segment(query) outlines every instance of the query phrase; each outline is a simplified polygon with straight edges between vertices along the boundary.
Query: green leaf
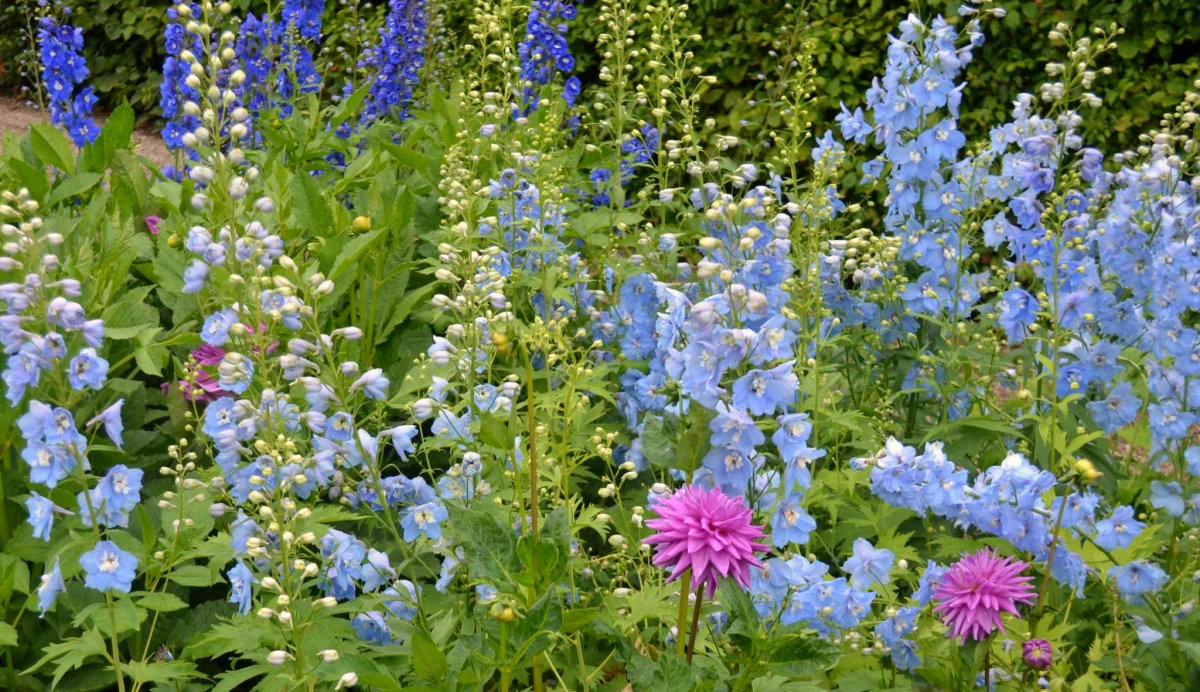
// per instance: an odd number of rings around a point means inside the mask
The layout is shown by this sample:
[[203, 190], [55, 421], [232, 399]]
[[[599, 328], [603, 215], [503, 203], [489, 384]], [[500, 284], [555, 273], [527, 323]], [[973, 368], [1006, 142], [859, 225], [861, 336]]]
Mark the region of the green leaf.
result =
[[107, 652], [105, 642], [98, 630], [93, 629], [87, 631], [80, 637], [69, 638], [61, 642], [51, 644], [44, 649], [44, 656], [30, 668], [23, 672], [29, 673], [37, 670], [53, 660], [56, 664], [51, 686], [53, 688], [66, 673], [81, 666], [85, 660], [94, 656], [103, 656], [107, 658]]
[[840, 651], [816, 636], [804, 635], [796, 635], [776, 640], [766, 656], [767, 669], [778, 675], [789, 678], [795, 678], [814, 675], [833, 667], [841, 656]]
[[680, 423], [678, 418], [669, 414], [663, 417], [648, 415], [645, 419], [641, 436], [643, 454], [649, 464], [656, 468], [670, 468], [674, 466], [677, 458], [676, 442], [680, 432]]
[[169, 578], [172, 582], [189, 587], [197, 587], [208, 586], [221, 581], [220, 576], [215, 576], [209, 568], [198, 565], [186, 565], [175, 569], [169, 574]]
[[[130, 661], [123, 663], [123, 669], [139, 683], [161, 683], [165, 684], [180, 680], [204, 677], [192, 662], [175, 660], [177, 661]], [[179, 685], [172, 685], [175, 689], [179, 689]]]
[[5, 162], [16, 176], [21, 185], [27, 188], [35, 199], [44, 203], [49, 190], [51, 182], [45, 171], [34, 166], [19, 158], [11, 157]]
[[82, 172], [77, 175], [64, 178], [51, 192], [46, 202], [47, 207], [51, 207], [63, 201], [75, 199], [99, 183], [103, 178], [102, 173], [90, 172]]
[[330, 280], [336, 281], [347, 271], [357, 266], [364, 254], [371, 250], [376, 243], [384, 237], [385, 233], [384, 229], [377, 229], [355, 237], [345, 244], [333, 264], [328, 276]]
[[561, 632], [565, 634], [570, 634], [576, 632], [596, 618], [600, 613], [599, 608], [579, 608], [563, 611]]
[[561, 631], [563, 619], [562, 607], [556, 588], [552, 587], [514, 624], [511, 631], [512, 645], [523, 661], [528, 660], [542, 651], [548, 646], [552, 633]]
[[218, 684], [214, 686], [212, 692], [231, 692], [237, 689], [244, 689], [243, 684], [260, 676], [271, 674], [279, 669], [267, 664], [256, 664], [246, 668], [242, 668], [217, 675]]
[[445, 682], [447, 671], [447, 661], [445, 656], [429, 634], [422, 629], [415, 629], [412, 634], [412, 660], [414, 671], [420, 678], [434, 684], [441, 684]]
[[270, 624], [256, 617], [246, 616], [228, 620], [212, 626], [197, 636], [185, 649], [184, 656], [189, 659], [216, 658], [230, 653], [239, 652], [243, 654], [268, 646], [273, 646], [279, 636], [278, 630]]
[[750, 649], [760, 638], [760, 632], [761, 626], [760, 617], [747, 592], [739, 586], [734, 579], [721, 579], [720, 589], [721, 601], [728, 609], [731, 620], [727, 630], [732, 640], [743, 649]]
[[480, 440], [484, 443], [497, 449], [507, 451], [512, 449], [514, 437], [510, 434], [508, 425], [505, 420], [490, 413], [480, 413]]
[[55, 167], [69, 175], [73, 175], [75, 171], [74, 156], [70, 141], [58, 130], [50, 125], [40, 124], [30, 125], [30, 144], [36, 156], [45, 163]]
[[447, 502], [446, 507], [449, 516], [448, 527], [456, 537], [463, 548], [472, 573], [490, 582], [498, 588], [509, 590], [515, 583], [514, 575], [522, 570], [517, 555], [517, 541], [514, 531], [497, 517], [482, 511]]
[[18, 634], [15, 628], [10, 624], [6, 622], [0, 622], [0, 646], [16, 646], [18, 642]]
[[305, 172], [301, 171], [293, 177], [290, 189], [290, 200], [292, 212], [301, 226], [314, 236], [324, 237], [329, 236], [333, 227], [333, 219], [328, 205], [316, 180]]
[[169, 612], [188, 608], [188, 604], [180, 598], [171, 593], [161, 592], [146, 593], [145, 591], [134, 595], [138, 606], [154, 611]]

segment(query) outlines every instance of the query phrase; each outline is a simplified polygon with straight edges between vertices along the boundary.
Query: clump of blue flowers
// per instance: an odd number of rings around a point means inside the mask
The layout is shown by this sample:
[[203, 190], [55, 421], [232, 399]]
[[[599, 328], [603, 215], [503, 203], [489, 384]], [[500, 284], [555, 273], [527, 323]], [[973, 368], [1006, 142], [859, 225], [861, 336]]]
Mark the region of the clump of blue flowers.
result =
[[58, 21], [52, 17], [46, 16], [39, 20], [37, 33], [42, 71], [42, 78], [48, 92], [51, 122], [66, 131], [79, 148], [94, 141], [100, 131], [90, 114], [96, 102], [96, 98], [91, 87], [85, 84], [90, 71], [81, 53], [83, 46], [82, 29]]

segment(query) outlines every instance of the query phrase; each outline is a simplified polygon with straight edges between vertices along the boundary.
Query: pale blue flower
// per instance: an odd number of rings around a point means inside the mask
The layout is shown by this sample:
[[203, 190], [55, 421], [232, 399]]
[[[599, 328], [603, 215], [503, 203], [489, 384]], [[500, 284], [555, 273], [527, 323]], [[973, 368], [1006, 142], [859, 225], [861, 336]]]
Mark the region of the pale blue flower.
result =
[[128, 593], [136, 576], [138, 561], [134, 555], [121, 549], [111, 541], [99, 541], [93, 549], [80, 556], [79, 562], [85, 573], [85, 586], [102, 592], [112, 590]]

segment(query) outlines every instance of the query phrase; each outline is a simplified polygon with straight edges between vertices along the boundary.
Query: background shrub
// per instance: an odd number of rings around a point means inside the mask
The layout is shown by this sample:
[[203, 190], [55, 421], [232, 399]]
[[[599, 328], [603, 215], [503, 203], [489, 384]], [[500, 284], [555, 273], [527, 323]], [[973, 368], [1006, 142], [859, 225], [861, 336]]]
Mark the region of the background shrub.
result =
[[[1019, 3], [999, 3], [1010, 11], [1003, 20], [991, 20], [986, 28], [989, 38], [969, 67], [968, 77], [978, 87], [967, 92], [960, 124], [973, 136], [1008, 113], [1015, 95], [1042, 80], [1042, 66], [1057, 55], [1045, 35], [1061, 20], [1084, 27], [1116, 23], [1126, 29], [1112, 74], [1098, 81], [1098, 92], [1111, 107], [1087, 121], [1089, 140], [1113, 149], [1135, 146], [1135, 134], [1178, 101], [1200, 67], [1200, 2], [1189, 0], [1027, 0]], [[831, 122], [840, 101], [852, 106], [860, 102], [872, 75], [882, 69], [889, 31], [909, 12], [956, 14], [958, 0], [817, 0], [795, 3], [692, 0], [689, 27], [705, 37], [696, 61], [720, 80], [704, 94], [705, 114], [721, 119], [724, 130], [754, 140], [780, 124], [777, 115], [767, 111], [763, 84], [776, 62], [770, 51], [788, 40], [814, 39], [821, 108], [817, 122]], [[155, 118], [163, 53], [161, 34], [165, 5], [141, 0], [77, 0], [74, 18], [87, 37], [85, 54], [93, 74], [90, 81], [105, 108], [128, 100], [142, 120]], [[345, 66], [337, 63], [337, 46], [353, 42], [353, 17], [358, 16], [368, 35], [381, 24], [386, 2], [347, 4], [329, 2], [324, 23], [334, 41], [326, 40], [322, 56], [338, 68], [325, 73], [333, 81]], [[598, 2], [583, 3], [569, 37], [585, 84], [591, 83], [600, 58], [596, 51]], [[24, 42], [16, 31], [5, 31], [0, 38], [0, 81], [9, 93], [20, 89], [16, 57]], [[454, 33], [466, 26], [470, 0], [446, 0], [446, 27]], [[0, 10], [0, 25], [17, 28], [25, 24], [17, 1]], [[232, 0], [236, 15], [263, 11], [267, 3], [252, 0]]]

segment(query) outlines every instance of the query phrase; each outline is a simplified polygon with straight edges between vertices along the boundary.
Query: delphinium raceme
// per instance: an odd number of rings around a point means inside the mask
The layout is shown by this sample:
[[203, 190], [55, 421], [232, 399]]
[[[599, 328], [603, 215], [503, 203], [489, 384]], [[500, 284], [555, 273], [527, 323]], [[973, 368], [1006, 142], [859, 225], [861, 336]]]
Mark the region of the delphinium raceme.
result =
[[[526, 115], [537, 108], [539, 89], [549, 83], [557, 73], [570, 74], [575, 67], [575, 59], [571, 53], [566, 39], [567, 23], [576, 17], [576, 7], [568, 0], [534, 0], [530, 7], [526, 29], [526, 38], [518, 45], [518, 54], [521, 61], [520, 76], [524, 84], [521, 115]], [[577, 79], [563, 95], [570, 104], [578, 92]]]
[[283, 6], [280, 21], [273, 26], [273, 43], [280, 47], [274, 87], [281, 100], [277, 105], [281, 115], [289, 116], [293, 111], [299, 94], [315, 93], [320, 90], [322, 79], [316, 68], [311, 45], [321, 39], [321, 18], [325, 0], [286, 0]]
[[82, 30], [49, 16], [39, 18], [37, 36], [41, 68], [41, 78], [48, 93], [48, 106], [51, 122], [67, 132], [77, 147], [81, 147], [94, 141], [100, 131], [90, 114], [96, 101], [92, 88], [84, 84], [90, 72], [81, 53], [83, 46]]
[[[184, 54], [197, 55], [204, 53], [200, 34], [189, 31], [186, 27], [186, 18], [200, 15], [200, 7], [192, 2], [182, 16], [178, 7], [173, 7], [167, 10], [168, 23], [164, 32], [164, 41], [167, 57], [164, 62], [159, 104], [165, 124], [162, 130], [162, 136], [167, 147], [173, 150], [183, 149], [190, 158], [195, 156], [194, 150], [186, 149], [182, 137], [200, 127], [199, 112], [196, 108], [188, 107], [187, 103], [198, 104], [201, 98], [198, 88], [191, 85], [198, 80], [190, 80], [190, 64], [183, 59]], [[175, 177], [183, 173], [174, 171], [165, 171], [169, 177]]]
[[404, 551], [413, 540], [439, 538], [438, 522], [445, 518], [437, 489], [418, 478], [384, 474], [388, 450], [404, 461], [413, 450], [419, 430], [413, 425], [391, 425], [381, 401], [387, 399], [390, 382], [379, 368], [364, 369], [346, 355], [364, 335], [358, 327], [321, 328], [324, 315], [315, 308], [336, 286], [316, 269], [315, 260], [300, 255], [303, 267], [287, 253], [284, 242], [268, 228], [277, 223], [272, 200], [260, 196], [251, 204], [244, 195], [217, 199], [214, 218], [234, 218], [236, 224], [210, 231], [202, 225], [191, 228], [183, 245], [206, 267], [187, 290], [195, 292], [206, 314], [199, 335], [210, 352], [221, 355], [216, 370], [219, 392], [209, 392], [193, 380], [180, 383], [191, 392], [193, 427], [221, 473], [211, 484], [217, 501], [212, 506], [213, 517], [229, 516], [235, 563], [229, 571], [230, 599], [243, 615], [251, 613], [274, 622], [287, 645], [266, 655], [267, 664], [289, 667], [296, 680], [310, 675], [316, 666], [338, 660], [337, 648], [313, 650], [320, 643], [304, 639], [307, 628], [333, 614], [330, 609], [363, 593], [378, 595], [362, 601], [350, 621], [360, 638], [383, 645], [394, 641], [392, 618], [414, 618], [420, 589], [400, 576], [387, 553], [333, 527], [318, 539], [313, 512], [322, 500], [343, 503], [378, 521], [378, 527], [395, 541], [391, 548]]
[[[109, 363], [103, 356], [105, 329], [102, 319], [90, 319], [76, 299], [84, 295], [80, 281], [72, 277], [57, 255], [64, 241], [63, 235], [44, 226], [37, 203], [26, 190], [0, 193], [0, 219], [4, 242], [0, 270], [6, 278], [15, 273], [22, 281], [0, 283], [0, 298], [6, 305], [6, 314], [0, 318], [0, 339], [7, 359], [3, 377], [6, 398], [14, 411], [22, 411], [15, 425], [22, 441], [16, 445], [36, 487], [25, 504], [34, 539], [49, 542], [57, 519], [64, 518], [69, 530], [92, 534], [78, 560], [53, 561], [36, 591], [38, 610], [44, 615], [81, 572], [85, 587], [103, 593], [109, 618], [113, 618], [115, 594], [129, 594], [138, 575], [139, 558], [113, 541], [108, 531], [128, 526], [130, 512], [139, 504], [143, 472], [120, 464], [110, 467], [102, 477], [94, 476], [89, 458], [100, 430], [119, 449], [123, 444], [122, 399], [108, 398], [105, 406], [100, 395], [108, 379]], [[117, 632], [111, 632], [110, 656], [119, 689], [125, 690]], [[72, 413], [86, 403], [98, 413], [81, 426]]]
[[425, 56], [427, 9], [426, 0], [390, 0], [389, 9], [384, 26], [379, 31], [379, 42], [365, 51], [362, 62], [370, 70], [371, 78], [368, 98], [364, 105], [362, 119], [368, 122], [384, 116], [399, 119], [407, 118], [414, 95], [414, 89], [419, 82]]
[[[162, 95], [164, 112], [174, 113], [177, 119], [164, 128], [164, 139], [185, 151], [189, 160], [200, 163], [187, 172], [200, 187], [208, 185], [215, 178], [231, 195], [244, 193], [245, 182], [233, 170], [246, 162], [239, 146], [249, 133], [250, 114], [241, 104], [236, 90], [246, 81], [246, 73], [235, 65], [235, 33], [221, 28], [231, 8], [227, 2], [217, 7], [206, 1], [198, 5], [182, 3], [168, 11], [180, 22], [167, 25], [168, 54], [178, 48], [178, 58], [168, 57]], [[205, 192], [197, 192], [190, 201], [197, 209], [207, 206], [211, 200]]]

